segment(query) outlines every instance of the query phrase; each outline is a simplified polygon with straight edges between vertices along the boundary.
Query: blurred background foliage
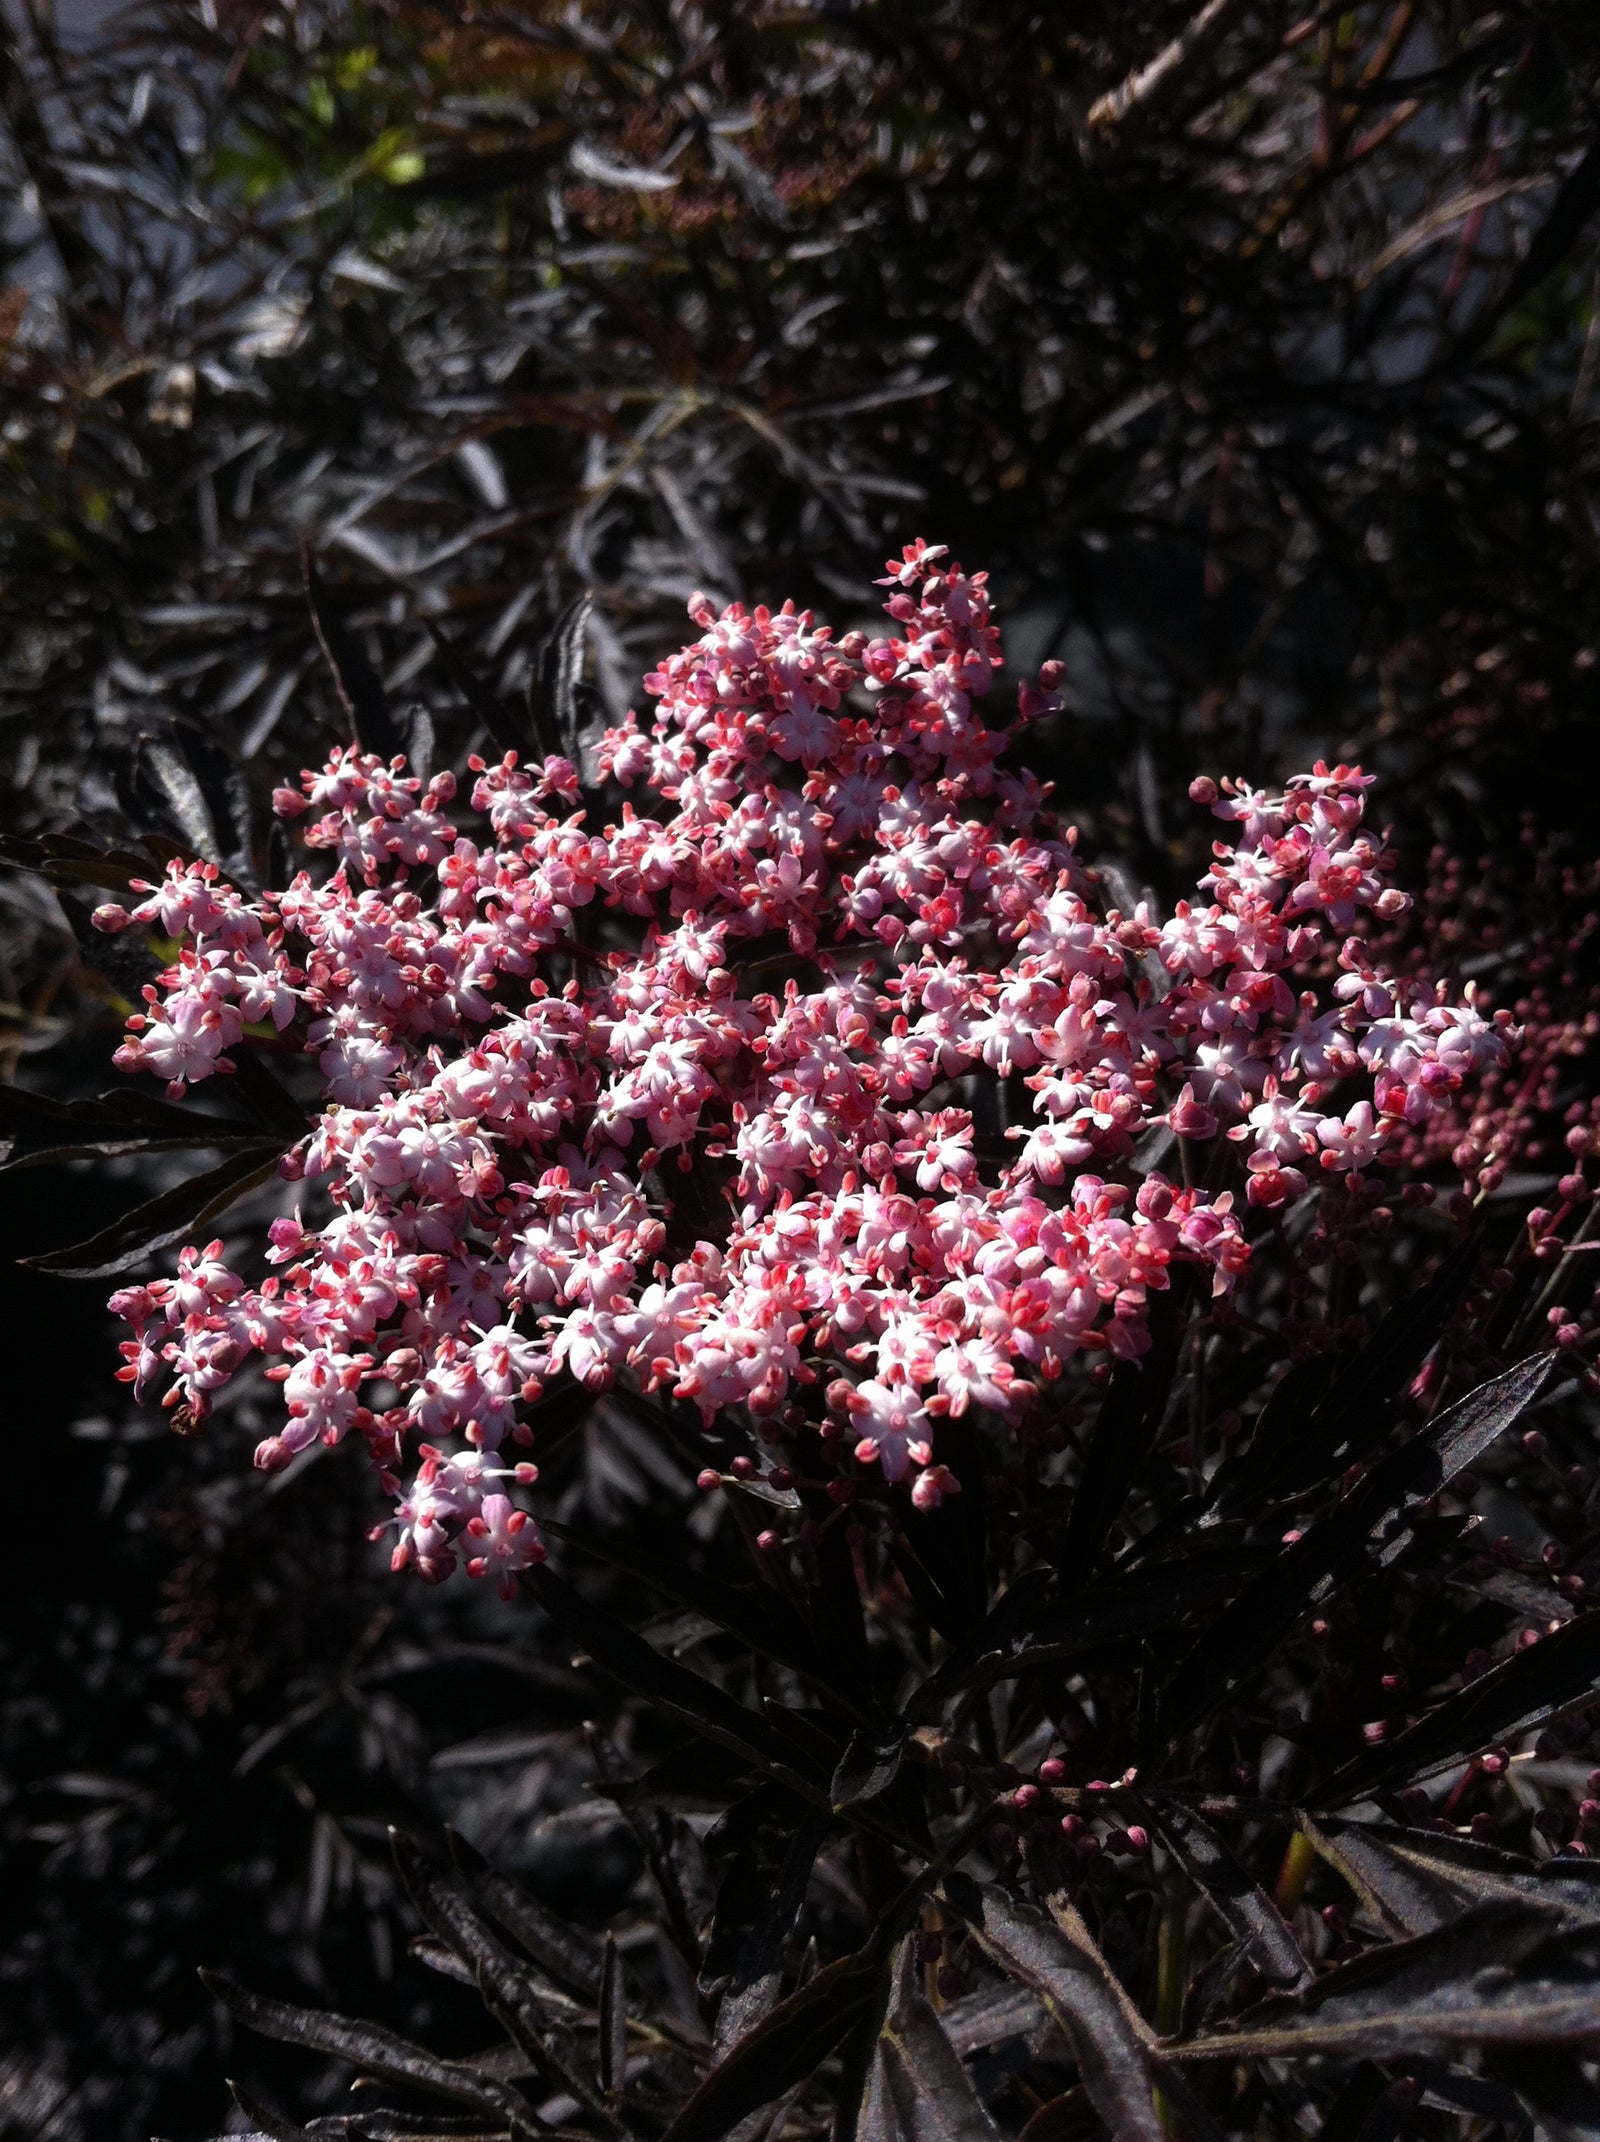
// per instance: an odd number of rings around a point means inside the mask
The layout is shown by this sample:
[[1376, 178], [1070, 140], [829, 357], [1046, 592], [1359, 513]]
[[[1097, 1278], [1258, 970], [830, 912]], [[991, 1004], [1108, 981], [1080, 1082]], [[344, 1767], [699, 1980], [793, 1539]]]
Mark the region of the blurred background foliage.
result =
[[[257, 795], [344, 732], [303, 599], [305, 545], [388, 684], [457, 757], [475, 728], [450, 659], [512, 696], [566, 601], [594, 589], [593, 684], [615, 714], [680, 630], [686, 595], [815, 601], [844, 626], [887, 548], [920, 531], [993, 570], [1018, 660], [1064, 659], [1071, 710], [1035, 752], [1092, 834], [1158, 887], [1178, 882], [1190, 833], [1182, 786], [1200, 768], [1270, 776], [1318, 749], [1378, 766], [1414, 837], [1499, 856], [1509, 913], [1530, 812], [1545, 835], [1592, 825], [1600, 570], [1594, 502], [1600, 377], [1600, 16], [1578, 0], [1032, 6], [1021, 0], [530, 0], [524, 5], [175, 3], [104, 14], [11, 0], [0, 31], [0, 825], [11, 838], [136, 826], [186, 838], [160, 746], [176, 737]], [[20, 1451], [0, 1745], [6, 2039], [0, 2117], [52, 2141], [194, 2132], [223, 2118], [214, 2012], [192, 1977], [200, 1960], [448, 2036], [455, 1990], [401, 1973], [384, 1822], [446, 1816], [599, 1919], [632, 1877], [631, 1847], [580, 1799], [587, 1690], [554, 1640], [494, 1603], [390, 1587], [373, 1568], [354, 1469], [320, 1464], [276, 1498], [239, 1471], [242, 1449], [181, 1446], [119, 1405], [99, 1294], [17, 1272], [8, 1282], [10, 1431]], [[0, 1043], [9, 1075], [69, 1095], [100, 1087], [128, 980], [87, 960], [71, 907], [22, 876], [0, 890]], [[117, 1169], [10, 1176], [1, 1221], [10, 1255], [81, 1236], [132, 1197]], [[625, 1527], [681, 1487], [641, 1438], [574, 1427], [564, 1485]]]

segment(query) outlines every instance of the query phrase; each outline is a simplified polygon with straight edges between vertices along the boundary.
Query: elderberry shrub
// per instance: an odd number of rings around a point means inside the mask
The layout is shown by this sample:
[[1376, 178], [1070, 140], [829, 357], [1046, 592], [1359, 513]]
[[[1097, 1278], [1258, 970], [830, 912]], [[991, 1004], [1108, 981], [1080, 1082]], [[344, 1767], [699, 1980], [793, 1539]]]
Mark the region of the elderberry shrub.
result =
[[[446, 2061], [381, 2031], [216, 1984], [246, 2024], [467, 2108], [475, 2130], [515, 2136], [537, 2123], [699, 2142], [733, 2131], [1000, 2128], [1097, 2116], [1112, 2132], [1271, 2131], [1369, 2099], [1512, 2127], [1588, 2101], [1581, 2052], [1600, 1968], [1587, 1853], [1600, 1824], [1600, 1748], [1583, 1711], [1599, 1672], [1587, 1248], [1592, 1108], [1562, 1084], [1582, 1033], [1540, 993], [1527, 1032], [1429, 956], [1459, 940], [1459, 883], [1412, 911], [1387, 843], [1363, 827], [1368, 776], [1322, 765], [1273, 794], [1197, 779], [1227, 836], [1170, 917], [1097, 872], [1013, 747], [1060, 698], [1052, 669], [1008, 696], [984, 580], [920, 541], [889, 565], [889, 635], [833, 635], [808, 612], [690, 605], [702, 637], [644, 680], [658, 707], [582, 748], [470, 761], [470, 792], [356, 743], [275, 798], [317, 865], [260, 894], [183, 860], [95, 919], [167, 948], [117, 1060], [165, 1082], [173, 1115], [191, 1087], [232, 1073], [256, 1137], [190, 1200], [210, 1213], [277, 1173], [296, 1206], [179, 1253], [177, 1275], [120, 1288], [126, 1379], [192, 1430], [264, 1376], [281, 1388], [256, 1463], [270, 1473], [351, 1437], [366, 1448], [396, 1569], [496, 1578], [622, 1694], [622, 1738], [591, 1735], [593, 1781], [637, 1841], [645, 1884], [597, 1941], [453, 1842], [451, 1865], [397, 1844], [431, 1962], [478, 1987], [509, 2045]], [[569, 1446], [573, 1408], [657, 1446], [660, 1511], [585, 1532]], [[1566, 1116], [1557, 1203], [1499, 1219], [1509, 1169], [1536, 1164]], [[334, 2117], [331, 2132], [413, 2132], [401, 2112]]]

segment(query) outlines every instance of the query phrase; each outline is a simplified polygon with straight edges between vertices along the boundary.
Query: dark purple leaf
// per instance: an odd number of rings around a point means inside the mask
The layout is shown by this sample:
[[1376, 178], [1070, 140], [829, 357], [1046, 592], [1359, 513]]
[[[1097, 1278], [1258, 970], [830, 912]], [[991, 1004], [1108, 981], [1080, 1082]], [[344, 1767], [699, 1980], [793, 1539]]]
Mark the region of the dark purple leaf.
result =
[[1064, 1900], [1052, 1900], [1052, 1917], [994, 1887], [951, 1876], [944, 1884], [944, 1896], [994, 1961], [1037, 1996], [1069, 2040], [1085, 2091], [1117, 2142], [1163, 2142], [1163, 2131], [1152, 2102], [1158, 2079], [1155, 2043], [1148, 2028], [1105, 1963], [1081, 1919]]
[[659, 1653], [616, 1618], [588, 1601], [546, 1565], [523, 1572], [525, 1587], [564, 1632], [607, 1673], [681, 1722], [760, 1764], [767, 1774], [814, 1798], [819, 1787], [799, 1774], [777, 1743], [767, 1721], [743, 1707], [717, 1685]]
[[709, 2074], [670, 2125], [662, 2142], [716, 2142], [747, 2115], [809, 2078], [854, 2026], [883, 2001], [889, 1952], [880, 1932], [864, 1949], [836, 1960], [768, 2013]]
[[477, 1907], [497, 1920], [558, 1987], [592, 2005], [598, 1997], [603, 1968], [603, 1955], [592, 1936], [566, 1923], [533, 1899], [519, 1884], [490, 1866], [457, 1832], [451, 1830], [447, 1834], [452, 1858], [466, 1883], [468, 1896]]
[[1294, 1989], [1309, 1982], [1311, 1969], [1293, 1933], [1274, 1903], [1197, 1811], [1168, 1802], [1150, 1809], [1146, 1817], [1159, 1831], [1169, 1851], [1207, 1899], [1267, 1983]]
[[873, 2050], [856, 2130], [860, 2142], [995, 2142], [996, 2130], [965, 2069], [922, 1989], [913, 1939], [902, 1942], [893, 1969], [891, 1998]]
[[220, 1974], [202, 1971], [202, 1981], [241, 2023], [265, 2036], [345, 2060], [362, 2072], [389, 2082], [407, 2084], [525, 2127], [533, 2125], [530, 2108], [519, 2092], [460, 2063], [443, 2060], [386, 2029], [333, 2014], [300, 2008], [254, 1995]]
[[274, 1176], [284, 1148], [257, 1140], [239, 1148], [211, 1170], [174, 1186], [81, 1244], [21, 1260], [30, 1267], [68, 1278], [99, 1279], [130, 1271], [161, 1250], [192, 1237], [246, 1194]]
[[1303, 1400], [1321, 1372], [1312, 1364], [1290, 1370], [1264, 1412], [1252, 1441], [1233, 1463], [1220, 1467], [1208, 1495], [1208, 1522], [1249, 1508], [1261, 1499], [1295, 1493], [1324, 1479], [1339, 1459], [1371, 1448], [1390, 1421], [1395, 1402], [1423, 1364], [1472, 1275], [1482, 1251], [1476, 1240], [1467, 1240], [1451, 1252], [1425, 1286], [1403, 1295], [1321, 1398], [1307, 1410]]
[[1332, 1971], [1290, 2007], [1274, 2001], [1242, 2018], [1238, 2029], [1167, 2048], [1173, 2059], [1275, 2059], [1329, 2052], [1385, 2060], [1433, 2044], [1489, 2045], [1582, 2042], [1592, 2037], [1600, 1980], [1600, 1927], [1565, 1930], [1555, 1908], [1517, 1899], [1471, 1906], [1444, 1926], [1369, 1954]]
[[1555, 1358], [1544, 1353], [1518, 1364], [1472, 1391], [1374, 1468], [1330, 1513], [1316, 1522], [1254, 1579], [1206, 1631], [1177, 1670], [1162, 1705], [1162, 1729], [1170, 1741], [1188, 1730], [1263, 1662], [1303, 1617], [1325, 1603], [1339, 1584], [1364, 1568], [1388, 1565], [1411, 1543], [1413, 1514], [1509, 1428], [1544, 1387]]
[[114, 1090], [93, 1100], [61, 1101], [14, 1086], [0, 1086], [0, 1135], [6, 1152], [0, 1170], [13, 1171], [84, 1157], [112, 1157], [133, 1152], [195, 1148], [222, 1149], [261, 1142], [258, 1130], [248, 1123], [177, 1106], [132, 1090]]
[[1426, 1773], [1535, 1728], [1600, 1690], [1600, 1613], [1589, 1613], [1572, 1621], [1512, 1656], [1444, 1701], [1390, 1743], [1357, 1757], [1318, 1789], [1314, 1804], [1333, 1808], [1399, 1788]]

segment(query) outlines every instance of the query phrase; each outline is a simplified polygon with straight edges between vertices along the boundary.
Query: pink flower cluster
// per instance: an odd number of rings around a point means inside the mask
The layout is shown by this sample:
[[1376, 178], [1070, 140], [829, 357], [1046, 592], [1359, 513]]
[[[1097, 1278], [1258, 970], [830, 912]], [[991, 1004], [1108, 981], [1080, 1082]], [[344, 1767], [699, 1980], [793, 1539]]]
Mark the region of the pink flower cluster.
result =
[[[630, 800], [596, 826], [567, 761], [472, 763], [471, 822], [453, 818], [454, 785], [348, 749], [275, 800], [334, 868], [248, 902], [208, 865], [174, 866], [135, 910], [102, 909], [101, 927], [151, 924], [184, 944], [117, 1057], [182, 1088], [230, 1067], [249, 1027], [266, 1022], [316, 1060], [321, 1110], [282, 1172], [317, 1188], [316, 1215], [272, 1224], [268, 1278], [249, 1287], [213, 1245], [183, 1252], [177, 1277], [123, 1289], [114, 1305], [134, 1326], [125, 1376], [198, 1414], [251, 1356], [282, 1383], [285, 1423], [256, 1453], [269, 1470], [312, 1443], [360, 1434], [396, 1507], [395, 1565], [509, 1576], [543, 1551], [508, 1488], [532, 1480], [525, 1410], [561, 1372], [598, 1391], [620, 1378], [782, 1431], [808, 1416], [927, 1508], [957, 1485], [935, 1456], [938, 1420], [975, 1404], [1012, 1418], [1076, 1356], [1136, 1358], [1148, 1347], [1148, 1300], [1185, 1264], [1225, 1293], [1248, 1262], [1243, 1210], [1230, 1189], [1179, 1187], [1136, 1163], [1143, 1134], [1238, 1141], [1248, 1202], [1273, 1208], [1304, 1196], [1320, 1170], [1355, 1172], [1377, 1162], [1395, 1125], [1422, 1121], [1507, 1048], [1503, 1019], [1378, 970], [1358, 931], [1402, 908], [1382, 846], [1361, 828], [1366, 777], [1321, 767], [1276, 796], [1196, 784], [1231, 830], [1192, 902], [1166, 921], [1110, 908], [1032, 775], [1000, 764], [1016, 736], [981, 713], [1002, 660], [984, 582], [919, 541], [890, 566], [889, 636], [834, 638], [806, 612], [690, 604], [702, 636], [644, 680], [658, 711], [607, 733], [603, 772]], [[1051, 670], [1019, 693], [1021, 723], [1061, 705]]]

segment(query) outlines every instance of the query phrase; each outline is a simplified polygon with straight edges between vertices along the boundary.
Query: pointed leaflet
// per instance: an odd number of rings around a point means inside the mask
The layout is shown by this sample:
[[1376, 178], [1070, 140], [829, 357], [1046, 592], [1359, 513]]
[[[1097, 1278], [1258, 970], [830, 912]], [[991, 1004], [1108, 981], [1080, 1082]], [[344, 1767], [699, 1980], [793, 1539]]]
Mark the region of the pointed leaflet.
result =
[[816, 1782], [799, 1776], [775, 1743], [771, 1728], [715, 1684], [656, 1651], [609, 1613], [588, 1601], [544, 1564], [521, 1573], [524, 1585], [567, 1636], [583, 1648], [603, 1671], [699, 1732], [745, 1756], [755, 1758], [767, 1773], [815, 1798]]
[[1158, 1829], [1169, 1851], [1220, 1917], [1236, 1940], [1244, 1945], [1255, 1968], [1271, 1985], [1296, 1988], [1310, 1982], [1311, 1969], [1293, 1933], [1268, 1895], [1197, 1812], [1171, 1803], [1145, 1810], [1143, 1817]]
[[1336, 1807], [1401, 1787], [1425, 1773], [1530, 1730], [1600, 1690], [1600, 1613], [1590, 1612], [1547, 1635], [1455, 1693], [1387, 1745], [1361, 1755], [1325, 1783], [1315, 1795], [1316, 1805]]
[[1052, 1904], [1054, 1922], [1029, 1904], [1010, 1898], [999, 1888], [951, 1875], [944, 1882], [943, 1895], [998, 1965], [1033, 1991], [1070, 2040], [1084, 2088], [1109, 2131], [1120, 2142], [1165, 2142], [1152, 2097], [1157, 2081], [1151, 2037], [1071, 1907]]
[[1401, 1935], [1415, 1935], [1449, 1922], [1470, 1898], [1447, 1875], [1417, 1864], [1392, 1846], [1389, 1834], [1369, 1824], [1336, 1822], [1317, 1823], [1302, 1815], [1300, 1827], [1321, 1858], [1336, 1869], [1379, 1920]]
[[829, 1790], [833, 1811], [841, 1812], [886, 1790], [898, 1775], [905, 1747], [905, 1731], [897, 1721], [862, 1727], [853, 1734], [833, 1774]]
[[829, 1965], [777, 2006], [711, 2071], [669, 2127], [662, 2142], [716, 2142], [747, 2115], [810, 2077], [852, 2027], [882, 1999], [889, 1952], [883, 1927], [864, 1948]]
[[[692, 1974], [698, 1977], [703, 1965], [702, 1929], [710, 1919], [711, 1907], [703, 1847], [695, 1831], [678, 1815], [667, 1808], [618, 1800], [617, 1805], [641, 1850], [666, 1913], [667, 1931]], [[591, 1721], [584, 1732], [604, 1790], [626, 1773], [626, 1762], [613, 1742]]]
[[719, 2055], [748, 2033], [779, 1999], [783, 1947], [803, 1903], [817, 1853], [830, 1827], [828, 1816], [771, 1787], [762, 1787], [728, 1811], [705, 1838], [707, 1856], [725, 1860], [700, 1979], [703, 1994], [724, 1986], [716, 2016], [715, 2043]]
[[12, 835], [0, 835], [0, 859], [38, 872], [54, 885], [81, 884], [126, 892], [134, 881], [158, 878], [166, 860], [182, 854], [173, 844], [151, 837], [146, 842], [147, 852], [104, 848], [70, 835], [46, 835], [35, 839]]
[[381, 2080], [409, 2085], [495, 2115], [529, 2131], [535, 2123], [530, 2107], [518, 2091], [461, 2063], [446, 2061], [381, 2027], [332, 2014], [303, 2009], [254, 1995], [221, 1974], [202, 1970], [201, 1980], [241, 2023], [265, 2036], [343, 2059]]
[[873, 2052], [856, 2131], [859, 2142], [997, 2142], [996, 2130], [921, 1987], [913, 1937], [901, 1943], [893, 1969], [892, 1994]]
[[542, 751], [564, 756], [582, 773], [582, 726], [597, 704], [598, 696], [583, 680], [582, 672], [589, 620], [595, 604], [592, 592], [585, 592], [565, 608], [540, 651], [526, 691], [529, 716]]
[[181, 1182], [80, 1244], [22, 1260], [28, 1267], [70, 1278], [104, 1278], [133, 1269], [155, 1253], [189, 1237], [231, 1207], [241, 1196], [273, 1177], [284, 1148], [280, 1141], [266, 1144], [258, 1140], [241, 1147], [208, 1172]]
[[[1387, 1424], [1390, 1407], [1423, 1364], [1471, 1276], [1481, 1251], [1475, 1238], [1459, 1244], [1424, 1287], [1403, 1297], [1308, 1414], [1295, 1405], [1269, 1403], [1253, 1439], [1237, 1460], [1219, 1469], [1208, 1497], [1207, 1522], [1243, 1510], [1263, 1494], [1296, 1492], [1325, 1478], [1336, 1456], [1352, 1443], [1356, 1454], [1370, 1447]], [[1291, 1369], [1279, 1390], [1295, 1384], [1297, 1372]]]
[[1362, 1568], [1389, 1564], [1411, 1541], [1407, 1518], [1471, 1463], [1532, 1403], [1550, 1373], [1554, 1357], [1545, 1353], [1517, 1365], [1467, 1395], [1399, 1449], [1381, 1460], [1333, 1511], [1315, 1523], [1250, 1584], [1202, 1636], [1178, 1669], [1163, 1704], [1162, 1725], [1169, 1740], [1177, 1738], [1269, 1657], [1293, 1626], [1327, 1599], [1338, 1583]]
[[1549, 1903], [1574, 1921], [1600, 1919], [1600, 1864], [1585, 1858], [1559, 1856], [1540, 1863], [1448, 1831], [1418, 1830], [1326, 1817], [1315, 1819], [1301, 1812], [1299, 1826], [1318, 1852], [1365, 1898], [1376, 1914], [1407, 1935], [1446, 1924], [1472, 1903], [1503, 1900]]
[[250, 850], [251, 797], [248, 781], [241, 766], [218, 737], [186, 724], [177, 724], [164, 735], [142, 737], [134, 765], [133, 817], [146, 816], [141, 804], [158, 810], [188, 852], [214, 863], [235, 882], [254, 892], [257, 888]]
[[221, 1150], [261, 1141], [259, 1129], [244, 1120], [210, 1115], [129, 1090], [113, 1090], [94, 1099], [61, 1101], [14, 1086], [0, 1086], [0, 1140], [5, 1148], [0, 1170], [9, 1172], [84, 1157], [108, 1157], [140, 1151], [210, 1148]]
[[612, 1933], [608, 1930], [606, 1936], [598, 2015], [597, 2052], [597, 2073], [602, 2091], [609, 2097], [616, 2097], [624, 2087], [627, 2071], [627, 2001], [622, 1960]]
[[342, 619], [311, 556], [309, 547], [301, 546], [305, 590], [316, 637], [332, 673], [339, 699], [350, 721], [353, 737], [361, 749], [388, 761], [403, 752], [403, 740], [391, 714], [384, 687]]
[[625, 2131], [587, 2076], [586, 2065], [563, 2024], [551, 2011], [533, 1972], [517, 1962], [475, 1912], [460, 1880], [433, 1868], [409, 1839], [391, 1831], [391, 1846], [408, 1892], [426, 1923], [469, 1967], [487, 2006], [551, 2087], [566, 2090], [595, 2117], [609, 2134]]
[[560, 1988], [591, 2003], [598, 1997], [604, 1960], [592, 1936], [566, 1923], [533, 1899], [520, 1885], [490, 1866], [458, 1832], [449, 1829], [447, 1836], [452, 1858], [465, 1881], [472, 1902], [495, 1918]]
[[228, 2091], [250, 2127], [250, 2135], [245, 2142], [319, 2142], [313, 2131], [280, 2117], [269, 2110], [233, 2078], [225, 2078]]
[[1327, 1974], [1290, 2009], [1274, 2003], [1241, 2019], [1239, 2029], [1165, 2048], [1173, 2060], [1295, 2058], [1320, 2052], [1383, 2059], [1413, 2052], [1421, 2042], [1476, 2046], [1581, 2042], [1593, 2037], [1600, 1982], [1600, 1926], [1565, 1930], [1556, 1909], [1518, 1899], [1471, 1906], [1446, 1925], [1366, 1955]]

